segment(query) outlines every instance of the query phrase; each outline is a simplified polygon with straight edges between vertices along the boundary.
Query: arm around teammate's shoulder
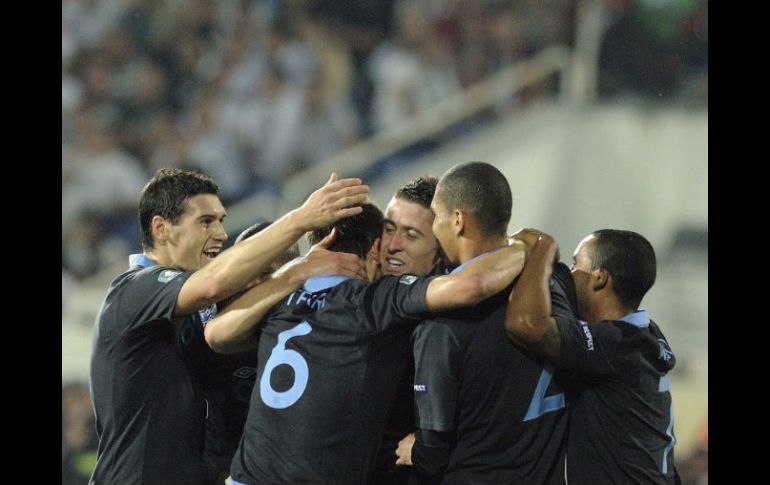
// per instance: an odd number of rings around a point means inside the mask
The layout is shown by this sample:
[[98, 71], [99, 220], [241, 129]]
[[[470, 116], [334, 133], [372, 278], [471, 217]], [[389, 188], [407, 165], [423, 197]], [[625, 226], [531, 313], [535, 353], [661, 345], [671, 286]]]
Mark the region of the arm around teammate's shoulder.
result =
[[527, 245], [522, 242], [517, 242], [480, 257], [459, 272], [434, 278], [428, 286], [426, 296], [426, 305], [430, 311], [437, 312], [475, 305], [506, 288], [521, 272], [529, 250]]
[[267, 279], [234, 300], [207, 324], [204, 331], [205, 338], [210, 347], [218, 353], [236, 353], [257, 347], [256, 328], [266, 317], [271, 308], [302, 285], [310, 277], [325, 274], [335, 274], [364, 279], [366, 273], [362, 261], [357, 255], [326, 250], [337, 234], [334, 230], [330, 235], [312, 247], [306, 255], [296, 258], [283, 266]]
[[510, 294], [506, 312], [505, 328], [508, 336], [511, 340], [550, 357], [558, 357], [560, 350], [560, 336], [556, 320], [552, 315], [550, 284], [554, 261], [558, 256], [558, 246], [555, 240], [547, 234], [527, 232], [521, 234], [521, 237], [537, 236], [536, 241], [522, 272]]

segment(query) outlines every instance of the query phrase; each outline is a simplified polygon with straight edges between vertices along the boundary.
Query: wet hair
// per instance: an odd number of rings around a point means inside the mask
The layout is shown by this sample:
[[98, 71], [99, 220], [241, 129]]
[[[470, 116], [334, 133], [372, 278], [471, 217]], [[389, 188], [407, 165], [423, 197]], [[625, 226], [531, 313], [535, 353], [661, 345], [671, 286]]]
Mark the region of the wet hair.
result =
[[333, 251], [353, 253], [365, 259], [375, 240], [381, 236], [383, 224], [383, 214], [377, 206], [371, 203], [364, 203], [359, 205], [363, 208], [363, 212], [357, 215], [344, 218], [331, 225], [313, 231], [307, 235], [309, 244], [314, 245], [330, 234], [333, 228], [337, 229], [337, 237], [328, 249]]
[[405, 200], [409, 202], [416, 203], [427, 209], [430, 209], [431, 202], [434, 196], [438, 182], [438, 178], [433, 176], [422, 176], [407, 183], [394, 194], [395, 198]]
[[160, 168], [140, 192], [139, 210], [138, 214], [142, 244], [144, 250], [153, 249], [152, 219], [157, 214], [175, 225], [186, 209], [186, 201], [190, 198], [202, 194], [218, 195], [219, 188], [210, 176], [198, 171], [183, 170], [175, 168]]
[[591, 271], [602, 267], [612, 276], [614, 290], [621, 304], [628, 308], [637, 309], [647, 291], [653, 286], [656, 278], [656, 258], [654, 250], [650, 242], [638, 233], [625, 230], [601, 229], [591, 233], [596, 239], [590, 248], [588, 256], [592, 264]]
[[512, 199], [510, 187], [506, 178], [497, 168], [485, 162], [474, 161], [456, 165], [447, 171], [442, 177], [439, 183], [440, 188], [437, 192], [448, 210], [461, 209], [471, 214], [477, 222], [483, 236], [502, 236], [506, 234], [511, 215]]

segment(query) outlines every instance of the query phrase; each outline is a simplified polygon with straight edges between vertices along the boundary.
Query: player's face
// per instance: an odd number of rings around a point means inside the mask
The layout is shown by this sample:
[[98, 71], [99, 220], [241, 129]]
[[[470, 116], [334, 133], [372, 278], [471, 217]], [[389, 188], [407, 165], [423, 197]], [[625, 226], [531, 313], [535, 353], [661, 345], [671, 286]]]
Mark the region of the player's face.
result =
[[452, 211], [448, 210], [441, 197], [440, 188], [439, 184], [432, 200], [431, 207], [434, 214], [434, 218], [432, 226], [433, 233], [439, 242], [442, 250], [445, 261], [448, 265], [454, 265], [459, 264], [459, 255], [454, 247], [455, 238], [452, 228]]
[[383, 274], [398, 275], [409, 273], [424, 275], [431, 273], [439, 259], [439, 244], [432, 232], [433, 212], [417, 203], [398, 198], [392, 198], [387, 207], [384, 216], [384, 225], [380, 248], [380, 267]]
[[592, 290], [591, 272], [592, 262], [589, 255], [593, 244], [595, 244], [596, 237], [590, 234], [579, 243], [573, 255], [573, 263], [571, 267], [572, 278], [575, 284], [579, 318], [586, 320], [589, 319], [590, 314]]
[[195, 270], [199, 269], [209, 262], [221, 252], [228, 237], [223, 225], [225, 210], [218, 197], [211, 194], [200, 194], [187, 199], [185, 211], [179, 219], [176, 224], [168, 224], [168, 239], [169, 251], [172, 261], [171, 265], [187, 270]]

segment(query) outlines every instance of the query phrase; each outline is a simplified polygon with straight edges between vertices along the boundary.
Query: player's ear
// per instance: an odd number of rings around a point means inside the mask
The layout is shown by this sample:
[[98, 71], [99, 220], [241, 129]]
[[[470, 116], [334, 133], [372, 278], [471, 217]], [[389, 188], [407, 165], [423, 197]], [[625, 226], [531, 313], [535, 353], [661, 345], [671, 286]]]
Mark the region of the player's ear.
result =
[[591, 274], [592, 287], [594, 291], [599, 291], [603, 289], [610, 283], [611, 277], [608, 271], [604, 268], [601, 267], [591, 271], [590, 276]]
[[159, 215], [154, 215], [151, 221], [151, 228], [152, 232], [153, 240], [157, 242], [161, 245], [165, 245], [169, 238], [169, 225], [165, 218]]
[[380, 249], [381, 237], [374, 240], [367, 257], [378, 264], [380, 263]]
[[364, 262], [366, 274], [368, 281], [375, 281], [381, 275], [379, 251], [380, 243], [380, 238], [377, 238], [373, 243]]
[[452, 219], [451, 223], [453, 231], [455, 235], [461, 235], [463, 232], [467, 223], [467, 215], [464, 211], [459, 209], [453, 210], [451, 215]]

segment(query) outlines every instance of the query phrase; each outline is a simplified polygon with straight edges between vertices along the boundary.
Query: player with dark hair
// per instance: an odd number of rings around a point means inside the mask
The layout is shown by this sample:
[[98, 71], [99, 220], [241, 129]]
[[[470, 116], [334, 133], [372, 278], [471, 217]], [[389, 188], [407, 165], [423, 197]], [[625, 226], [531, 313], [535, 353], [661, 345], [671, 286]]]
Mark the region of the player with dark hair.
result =
[[[652, 245], [641, 235], [632, 231], [605, 229], [594, 232], [580, 242], [574, 253], [571, 273], [564, 264], [558, 262], [558, 246], [551, 237], [533, 230], [523, 230], [513, 236], [533, 246], [531, 257], [510, 296], [505, 326], [511, 339], [551, 359], [567, 388], [571, 416], [567, 455], [567, 476], [569, 484], [619, 483], [672, 484], [679, 482], [674, 463], [673, 407], [668, 374], [674, 366], [675, 359], [667, 340], [645, 309], [640, 309], [641, 300], [656, 280], [656, 259]], [[557, 306], [571, 308], [571, 314], [556, 310]]]
[[[309, 230], [360, 212], [361, 208], [349, 206], [365, 201], [368, 188], [357, 179], [336, 180], [334, 173], [325, 185], [313, 193], [302, 206], [288, 213], [252, 239], [223, 252], [226, 235], [223, 224], [225, 210], [217, 196], [218, 188], [211, 178], [201, 173], [168, 168], [160, 169], [142, 190], [139, 203], [139, 217], [144, 253], [129, 257], [130, 269], [113, 280], [97, 316], [94, 330], [90, 382], [99, 440], [96, 465], [90, 482], [117, 484], [203, 484], [212, 481], [217, 472], [208, 469], [203, 456], [205, 423], [208, 410], [202, 378], [203, 352], [203, 326], [215, 311], [214, 304], [240, 291]], [[336, 262], [303, 260], [297, 264], [306, 275], [311, 268], [328, 271], [332, 269], [348, 275], [357, 275], [360, 262], [348, 255], [335, 254]]]
[[[544, 359], [535, 358], [511, 344], [503, 331], [508, 290], [495, 295], [472, 308], [453, 311], [427, 320], [416, 327], [413, 338], [416, 369], [414, 384], [418, 429], [399, 443], [397, 464], [412, 465], [423, 475], [446, 484], [495, 483], [521, 483], [545, 485], [563, 482], [563, 462], [567, 423], [563, 392], [554, 381]], [[477, 260], [507, 249], [508, 239], [506, 233], [511, 213], [512, 195], [506, 178], [497, 168], [485, 162], [470, 162], [453, 166], [440, 179], [432, 204], [434, 214], [433, 231], [440, 242], [447, 264], [458, 265], [451, 274], [462, 275]]]
[[[268, 276], [293, 259], [300, 256], [299, 244], [295, 243], [281, 256], [270, 264], [269, 268], [265, 271], [254, 281], [248, 284], [246, 288], [250, 288], [264, 281]], [[242, 231], [233, 243], [237, 244], [242, 241], [250, 238], [271, 225], [274, 221], [263, 221], [258, 223], [253, 224]]]
[[[369, 482], [390, 403], [406, 361], [392, 357], [403, 353], [404, 337], [418, 321], [431, 313], [476, 303], [506, 287], [518, 273], [525, 257], [525, 248], [522, 243], [480, 259], [462, 274], [420, 278], [414, 275], [384, 276], [372, 282], [333, 274], [311, 278], [295, 291], [277, 272], [270, 280], [246, 293], [241, 299], [250, 301], [251, 306], [235, 304], [238, 311], [227, 311], [214, 318], [244, 332], [268, 315], [262, 326], [259, 347], [258, 387], [253, 392], [246, 427], [231, 469], [232, 483], [291, 483], [364, 484]], [[328, 249], [351, 251], [366, 260], [369, 281], [376, 277], [377, 242], [382, 232], [382, 215], [375, 205], [364, 204], [362, 213], [315, 232], [309, 237], [312, 243], [332, 232], [337, 236]], [[281, 292], [288, 296], [278, 299]]]
[[[418, 275], [437, 274], [442, 268], [440, 247], [432, 231], [433, 213], [430, 206], [439, 179], [435, 176], [422, 176], [408, 182], [394, 193], [384, 212], [384, 221], [379, 260], [382, 274], [398, 276], [409, 273]], [[405, 334], [402, 354], [393, 356], [398, 359], [403, 359], [406, 364], [386, 426], [373, 477], [373, 485], [403, 485], [420, 483], [410, 467], [400, 467], [395, 464], [396, 458], [395, 451], [400, 438], [415, 430], [414, 397], [413, 387], [414, 373], [414, 361], [409, 337]]]
[[[248, 412], [250, 397], [255, 381], [257, 358], [256, 343], [252, 349], [240, 351], [240, 347], [218, 348], [219, 352], [209, 349], [201, 358], [201, 362], [206, 361], [203, 373], [206, 400], [209, 404], [206, 422], [204, 453], [207, 466], [221, 475], [221, 481], [229, 475], [229, 468], [241, 437]], [[248, 283], [244, 291], [262, 283], [281, 267], [299, 256], [299, 247], [296, 242], [282, 255], [275, 260], [254, 280]], [[243, 230], [233, 244], [238, 244], [254, 236], [272, 224], [274, 221], [263, 221], [252, 225]], [[227, 307], [241, 292], [217, 304], [217, 310]], [[258, 341], [258, 332], [252, 336], [254, 342]], [[319, 251], [319, 246], [310, 251]]]
[[421, 275], [434, 274], [440, 265], [441, 257], [439, 244], [432, 231], [433, 214], [430, 206], [438, 181], [436, 177], [423, 176], [411, 181], [396, 191], [386, 207], [384, 214], [384, 226], [380, 251], [381, 273], [395, 275], [410, 273]]

